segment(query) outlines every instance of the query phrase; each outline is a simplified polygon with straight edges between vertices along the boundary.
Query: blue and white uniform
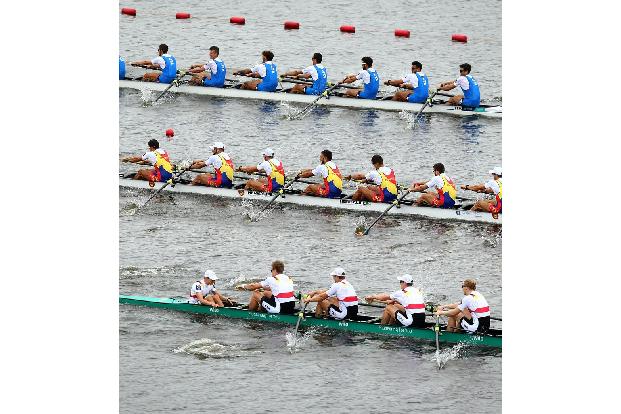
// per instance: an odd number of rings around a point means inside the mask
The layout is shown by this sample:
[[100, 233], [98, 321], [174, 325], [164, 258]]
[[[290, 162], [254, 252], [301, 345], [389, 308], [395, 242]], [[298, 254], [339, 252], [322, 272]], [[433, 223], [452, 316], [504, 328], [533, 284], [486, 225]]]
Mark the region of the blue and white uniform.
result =
[[355, 79], [362, 79], [364, 84], [364, 89], [358, 93], [358, 97], [362, 99], [375, 99], [380, 85], [380, 80], [378, 74], [374, 68], [369, 68], [358, 73]]
[[310, 74], [313, 81], [313, 85], [305, 88], [305, 94], [310, 95], [319, 95], [326, 90], [327, 82], [327, 70], [322, 64], [318, 64], [309, 66], [303, 70], [303, 74]]
[[219, 57], [208, 61], [208, 63], [204, 65], [204, 70], [211, 72], [211, 79], [204, 78], [203, 85], [209, 87], [218, 87], [222, 88], [224, 86], [226, 74], [226, 67], [223, 61]]
[[409, 84], [413, 87], [413, 91], [408, 97], [408, 102], [415, 103], [424, 103], [427, 99], [429, 95], [429, 82], [427, 76], [423, 73], [418, 72], [416, 73], [411, 73], [402, 78], [403, 83]]
[[126, 63], [125, 59], [120, 56], [119, 57], [119, 80], [121, 80], [125, 79], [126, 67]]
[[474, 78], [470, 75], [465, 76], [461, 76], [456, 80], [454, 84], [462, 89], [464, 97], [462, 101], [462, 106], [477, 108], [480, 104], [480, 92], [478, 84]]
[[161, 68], [162, 72], [158, 79], [159, 83], [171, 83], [175, 79], [177, 74], [176, 59], [172, 55], [168, 54], [164, 54], [157, 57], [150, 62], [154, 65], [157, 65]]
[[263, 91], [273, 92], [276, 90], [278, 83], [278, 74], [276, 65], [270, 61], [266, 62], [255, 66], [250, 70], [254, 73], [258, 73], [262, 79], [262, 82], [257, 85], [257, 91]]

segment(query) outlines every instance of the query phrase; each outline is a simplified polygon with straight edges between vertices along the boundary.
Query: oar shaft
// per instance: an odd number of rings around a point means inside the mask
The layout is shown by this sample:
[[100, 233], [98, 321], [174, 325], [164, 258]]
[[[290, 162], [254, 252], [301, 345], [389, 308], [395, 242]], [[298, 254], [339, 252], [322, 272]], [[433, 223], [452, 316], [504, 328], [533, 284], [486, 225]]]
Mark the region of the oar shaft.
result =
[[364, 235], [367, 235], [370, 229], [385, 215], [396, 205], [400, 204], [404, 198], [408, 195], [410, 191], [406, 190], [403, 195], [394, 202], [379, 216], [375, 219], [369, 227], [365, 230]]

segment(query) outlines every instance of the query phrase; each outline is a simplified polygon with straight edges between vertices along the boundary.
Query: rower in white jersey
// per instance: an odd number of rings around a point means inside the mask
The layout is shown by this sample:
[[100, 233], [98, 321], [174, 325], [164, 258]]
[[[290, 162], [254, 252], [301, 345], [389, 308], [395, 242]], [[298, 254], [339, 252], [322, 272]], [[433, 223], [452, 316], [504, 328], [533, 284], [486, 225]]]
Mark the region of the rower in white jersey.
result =
[[200, 174], [194, 178], [191, 184], [194, 185], [202, 185], [223, 188], [232, 188], [234, 176], [234, 165], [229, 155], [225, 151], [225, 144], [221, 142], [215, 142], [212, 146], [212, 155], [206, 161], [202, 160], [194, 160], [189, 169], [198, 169], [211, 166], [214, 168], [215, 178], [209, 173]]
[[[411, 192], [422, 192], [421, 196], [416, 201], [417, 206], [428, 205], [432, 207], [447, 208], [453, 208], [457, 197], [456, 188], [454, 183], [445, 173], [445, 166], [441, 163], [436, 163], [433, 167], [434, 177], [427, 182], [415, 182], [407, 189]], [[427, 189], [436, 191], [425, 192]]]
[[308, 79], [312, 79], [313, 83], [310, 87], [302, 84], [296, 84], [290, 91], [290, 93], [296, 93], [310, 95], [321, 95], [326, 90], [327, 84], [327, 73], [326, 69], [322, 64], [322, 57], [321, 53], [314, 53], [312, 57], [312, 65], [302, 70], [290, 70], [280, 77], [296, 77], [308, 80]]
[[399, 324], [406, 327], [410, 326], [418, 328], [425, 328], [425, 308], [424, 299], [421, 291], [413, 286], [413, 279], [411, 275], [406, 274], [396, 277], [400, 284], [400, 289], [390, 294], [386, 293], [370, 295], [364, 298], [369, 303], [376, 301], [384, 301], [387, 305], [382, 316], [381, 323], [386, 325]]
[[358, 312], [358, 298], [354, 288], [346, 278], [345, 270], [340, 267], [336, 267], [330, 274], [333, 278], [334, 283], [326, 290], [316, 290], [309, 293], [304, 300], [305, 303], [313, 302], [317, 302], [315, 315], [318, 317], [328, 316], [334, 319], [339, 320], [347, 319], [356, 320]]
[[[293, 282], [291, 278], [284, 274], [284, 262], [277, 260], [271, 264], [271, 275], [261, 282], [240, 285], [236, 289], [253, 291], [251, 295], [248, 308], [252, 311], [263, 311], [274, 314], [291, 314], [295, 313], [295, 300]], [[259, 289], [263, 289], [262, 293]]]
[[216, 290], [215, 283], [220, 278], [211, 270], [206, 270], [204, 274], [203, 281], [198, 281], [194, 282], [191, 288], [189, 303], [194, 304], [200, 304], [209, 306], [220, 307], [224, 306], [224, 302], [228, 305], [232, 305], [232, 301], [230, 299], [223, 296]]
[[467, 185], [461, 187], [462, 189], [489, 194], [493, 194], [495, 198], [491, 200], [484, 199], [478, 200], [471, 209], [473, 211], [486, 211], [491, 213], [494, 218], [498, 218], [498, 214], [502, 212], [502, 167], [496, 167], [488, 172], [493, 178], [483, 184]]
[[221, 88], [224, 87], [226, 72], [226, 66], [220, 57], [219, 59], [219, 48], [216, 46], [211, 46], [209, 50], [209, 61], [205, 64], [196, 64], [191, 66], [189, 72], [193, 74], [193, 78], [189, 82], [189, 84], [210, 87], [217, 87]]
[[371, 162], [375, 169], [367, 174], [361, 173], [357, 173], [343, 177], [346, 180], [354, 180], [359, 181], [363, 180], [371, 185], [358, 187], [356, 191], [352, 196], [353, 201], [360, 201], [385, 202], [389, 203], [395, 200], [398, 194], [397, 184], [394, 172], [391, 168], [384, 166], [383, 158], [377, 154], [372, 157]]
[[376, 99], [380, 84], [380, 79], [378, 74], [372, 66], [373, 64], [373, 58], [366, 56], [361, 59], [362, 65], [362, 70], [357, 75], [351, 74], [346, 76], [340, 83], [352, 83], [358, 80], [363, 80], [363, 89], [354, 88], [348, 89], [343, 97], [365, 99]]
[[270, 50], [264, 50], [261, 55], [262, 63], [254, 66], [253, 68], [242, 69], [233, 73], [233, 75], [243, 75], [248, 77], [261, 78], [259, 79], [246, 82], [240, 85], [241, 89], [254, 90], [268, 92], [275, 92], [278, 85], [278, 78], [277, 65], [272, 62], [274, 55]]
[[457, 332], [460, 326], [466, 333], [472, 334], [475, 333], [482, 334], [488, 331], [490, 327], [490, 317], [491, 315], [489, 305], [484, 296], [476, 290], [476, 282], [472, 279], [466, 279], [462, 285], [462, 290], [465, 296], [460, 303], [449, 304], [439, 306], [435, 315], [444, 316], [448, 316], [447, 332]]
[[412, 73], [408, 74], [401, 79], [391, 80], [390, 79], [385, 82], [386, 85], [397, 86], [406, 90], [396, 92], [392, 99], [392, 100], [405, 102], [418, 103], [424, 103], [427, 99], [429, 95], [429, 83], [428, 78], [422, 71], [422, 63], [413, 60], [411, 68]]
[[248, 180], [243, 187], [238, 189], [239, 194], [243, 196], [244, 194], [244, 190], [251, 190], [270, 193], [279, 191], [284, 186], [285, 178], [285, 174], [283, 165], [281, 161], [274, 158], [274, 152], [271, 148], [267, 148], [262, 152], [263, 160], [258, 165], [244, 166], [239, 167], [237, 171], [250, 174], [258, 172], [263, 172], [267, 177], [256, 180]]

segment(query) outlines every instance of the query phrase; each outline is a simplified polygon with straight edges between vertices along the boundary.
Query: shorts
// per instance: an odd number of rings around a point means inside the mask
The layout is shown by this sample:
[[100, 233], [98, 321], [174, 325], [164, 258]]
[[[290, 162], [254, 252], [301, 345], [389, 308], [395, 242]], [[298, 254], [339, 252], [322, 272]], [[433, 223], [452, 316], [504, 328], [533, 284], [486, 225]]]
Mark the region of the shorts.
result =
[[326, 90], [321, 90], [310, 87], [305, 87], [304, 89], [304, 93], [307, 95], [320, 95]]
[[224, 87], [224, 81], [222, 80], [204, 78], [203, 81], [203, 85], [207, 87], [216, 87], [220, 88]]
[[340, 199], [341, 197], [342, 191], [336, 188], [332, 188], [332, 186], [329, 187], [331, 188], [327, 189], [325, 187], [321, 187], [319, 190], [319, 194], [322, 198], [323, 197], [334, 199]]
[[497, 205], [494, 205], [490, 203], [488, 207], [489, 212], [492, 213], [501, 213], [502, 211], [502, 203], [497, 201], [496, 204]]
[[489, 330], [490, 326], [490, 318], [489, 316], [478, 318], [475, 316], [469, 319], [465, 317], [461, 319], [460, 324], [461, 328], [465, 331], [470, 334], [481, 334], [485, 333]]
[[158, 81], [161, 83], [165, 83], [169, 84], [176, 78], [174, 77], [167, 77], [162, 74], [158, 77]]
[[158, 171], [153, 171], [151, 175], [151, 180], [149, 181], [160, 182], [165, 182], [172, 178], [173, 174], [165, 170], [162, 169]]
[[446, 194], [445, 193], [444, 198], [442, 205], [440, 202], [441, 200], [438, 198], [434, 199], [433, 207], [448, 208], [453, 208], [455, 205], [455, 201], [451, 197]]
[[410, 313], [404, 312], [400, 310], [396, 312], [395, 317], [398, 323], [399, 323], [403, 326], [407, 327], [409, 326], [417, 328], [425, 328], [425, 312], [415, 313]]
[[469, 109], [472, 110], [480, 106], [480, 100], [472, 100], [462, 99], [461, 106], [466, 108], [468, 108], [464, 110], [467, 110]]
[[361, 90], [363, 91], [358, 92], [358, 98], [361, 99], [375, 99], [377, 95], [377, 91], [374, 91], [376, 92]]
[[407, 101], [411, 103], [425, 103], [428, 97], [428, 95], [423, 97], [424, 96], [416, 96], [415, 93], [413, 93], [408, 96]]
[[276, 90], [277, 86], [277, 84], [272, 84], [274, 85], [267, 84], [263, 81], [257, 85], [257, 91], [260, 91], [273, 92]]
[[273, 295], [269, 298], [263, 296], [260, 303], [263, 308], [269, 313], [286, 314], [295, 314], [295, 301], [283, 302], [278, 302]]
[[262, 187], [262, 191], [266, 192], [267, 193], [275, 193], [279, 191], [283, 186], [279, 184], [275, 185], [272, 185], [272, 189], [271, 187], [270, 189], [268, 184], [264, 184]]
[[382, 190], [379, 186], [375, 186], [373, 187], [368, 187], [375, 193], [374, 197], [373, 202], [383, 202], [390, 203], [394, 201], [397, 197], [396, 195], [391, 193], [387, 190], [386, 189]]
[[358, 305], [346, 306], [341, 302], [340, 302], [338, 307], [332, 304], [328, 309], [328, 313], [331, 318], [338, 320], [342, 320], [346, 319], [355, 320], [357, 319], [358, 309]]

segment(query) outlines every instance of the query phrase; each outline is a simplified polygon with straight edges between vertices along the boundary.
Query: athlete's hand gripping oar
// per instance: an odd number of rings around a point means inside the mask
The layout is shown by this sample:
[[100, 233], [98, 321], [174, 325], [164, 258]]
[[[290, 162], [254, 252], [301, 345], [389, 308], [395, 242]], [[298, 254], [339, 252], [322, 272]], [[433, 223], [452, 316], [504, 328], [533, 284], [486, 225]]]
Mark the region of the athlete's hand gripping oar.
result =
[[372, 227], [385, 215], [395, 206], [401, 203], [404, 198], [409, 194], [410, 190], [409, 189], [404, 192], [402, 196], [392, 202], [388, 208], [379, 216], [375, 219], [369, 227], [365, 229], [363, 225], [357, 227], [355, 233], [357, 235], [367, 235]]
[[416, 115], [413, 122], [416, 124], [419, 118], [423, 111], [432, 101], [432, 100], [438, 92], [438, 90], [435, 90], [431, 96], [429, 96], [422, 107]]
[[172, 86], [179, 86], [179, 80], [185, 76], [188, 75], [192, 75], [189, 71], [189, 70], [185, 71], [181, 71], [170, 84], [153, 102], [154, 103], [158, 101]]
[[156, 196], [165, 188], [170, 184], [174, 184], [175, 181], [179, 179], [181, 175], [185, 173], [188, 169], [182, 169], [175, 178], [174, 174], [170, 179], [165, 182], [163, 186], [150, 196], [139, 208], [139, 209], [144, 208], [148, 202]]
[[309, 104], [307, 106], [291, 117], [293, 119], [298, 119], [303, 116], [315, 107], [318, 101], [322, 99], [322, 98], [329, 97], [330, 92], [336, 88], [340, 86], [340, 83], [336, 83], [336, 84], [327, 89]]
[[276, 199], [282, 195], [284, 195], [284, 191], [297, 181], [299, 177], [299, 174], [294, 177], [294, 179], [280, 189], [278, 191], [272, 198], [266, 206], [258, 213], [256, 217], [259, 217], [263, 212], [267, 210]]

